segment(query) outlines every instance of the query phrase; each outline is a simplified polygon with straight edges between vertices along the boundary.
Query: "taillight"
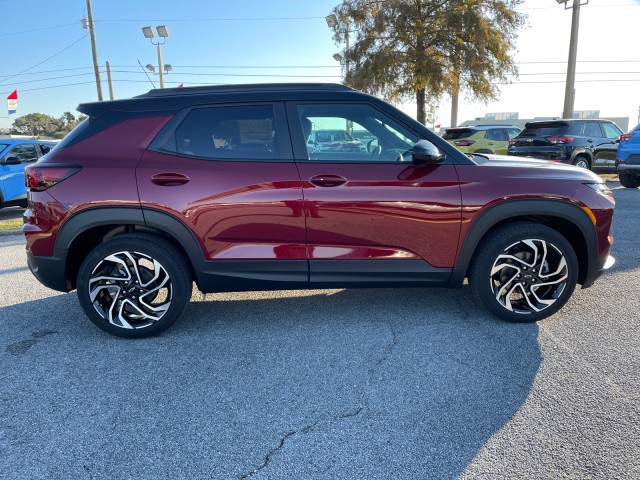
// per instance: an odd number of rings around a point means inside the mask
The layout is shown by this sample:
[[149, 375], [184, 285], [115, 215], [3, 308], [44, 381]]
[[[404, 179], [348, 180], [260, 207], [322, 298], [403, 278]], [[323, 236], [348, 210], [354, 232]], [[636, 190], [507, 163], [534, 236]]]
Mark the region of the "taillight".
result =
[[473, 140], [460, 140], [458, 141], [454, 141], [455, 145], [458, 146], [463, 146], [465, 147], [473, 145], [476, 142]]
[[512, 145], [516, 144], [518, 140], [516, 140], [518, 139], [514, 137], [513, 138], [509, 138], [509, 140], [508, 141], [510, 145]]
[[622, 142], [629, 140], [633, 135], [634, 134], [628, 133], [624, 133], [620, 135], [619, 141]]
[[47, 166], [34, 164], [25, 168], [25, 184], [28, 189], [36, 191], [43, 191], [57, 184], [75, 174], [81, 170], [81, 166]]
[[551, 143], [556, 144], [566, 144], [571, 143], [574, 139], [574, 137], [568, 136], [549, 136], [551, 137], [546, 137], [546, 140]]

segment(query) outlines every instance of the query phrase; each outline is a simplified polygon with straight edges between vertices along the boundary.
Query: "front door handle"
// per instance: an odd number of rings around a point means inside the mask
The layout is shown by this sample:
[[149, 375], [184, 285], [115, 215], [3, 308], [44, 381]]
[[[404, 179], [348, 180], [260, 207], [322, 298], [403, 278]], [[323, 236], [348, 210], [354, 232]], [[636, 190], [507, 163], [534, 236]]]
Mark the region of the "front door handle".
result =
[[151, 176], [151, 182], [157, 185], [164, 186], [176, 186], [186, 184], [190, 180], [188, 176], [180, 173], [164, 172], [166, 173], [161, 173], [155, 174]]
[[346, 184], [348, 179], [338, 175], [316, 175], [309, 180], [310, 183], [316, 186], [321, 187], [334, 187]]

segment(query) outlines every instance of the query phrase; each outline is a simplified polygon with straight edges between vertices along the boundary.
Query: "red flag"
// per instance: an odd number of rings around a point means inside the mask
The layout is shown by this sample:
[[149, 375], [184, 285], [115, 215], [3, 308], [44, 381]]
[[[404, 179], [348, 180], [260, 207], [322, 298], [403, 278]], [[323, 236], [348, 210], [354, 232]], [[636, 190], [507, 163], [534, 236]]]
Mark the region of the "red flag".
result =
[[12, 114], [16, 113], [17, 109], [18, 101], [18, 95], [17, 90], [14, 90], [7, 98], [7, 100], [8, 114]]

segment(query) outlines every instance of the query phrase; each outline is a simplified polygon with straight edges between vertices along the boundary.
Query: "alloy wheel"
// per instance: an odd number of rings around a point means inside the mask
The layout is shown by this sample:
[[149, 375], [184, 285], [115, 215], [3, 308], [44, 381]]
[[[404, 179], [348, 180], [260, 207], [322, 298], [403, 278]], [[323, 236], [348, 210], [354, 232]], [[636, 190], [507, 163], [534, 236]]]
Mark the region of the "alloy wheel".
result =
[[569, 274], [569, 268], [566, 260], [560, 249], [547, 240], [531, 238], [519, 241], [508, 246], [496, 259], [492, 266], [490, 273], [490, 285], [496, 300], [506, 310], [519, 314], [526, 315], [544, 311], [553, 305], [561, 296], [567, 285]]
[[120, 251], [107, 256], [97, 263], [90, 276], [88, 283], [89, 298], [96, 312], [111, 325], [125, 329], [139, 329], [151, 326], [160, 320], [170, 308], [173, 294], [173, 285], [171, 279], [164, 266], [155, 259], [145, 254], [133, 251]]

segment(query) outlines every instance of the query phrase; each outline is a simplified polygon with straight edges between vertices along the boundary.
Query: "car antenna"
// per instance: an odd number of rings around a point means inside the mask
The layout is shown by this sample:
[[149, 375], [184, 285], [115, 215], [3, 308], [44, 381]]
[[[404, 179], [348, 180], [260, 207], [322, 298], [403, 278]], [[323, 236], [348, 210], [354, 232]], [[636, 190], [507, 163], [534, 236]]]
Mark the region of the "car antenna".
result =
[[154, 89], [156, 89], [156, 87], [155, 85], [149, 76], [139, 60], [137, 60], [141, 68], [147, 77], [148, 79], [151, 83]]

